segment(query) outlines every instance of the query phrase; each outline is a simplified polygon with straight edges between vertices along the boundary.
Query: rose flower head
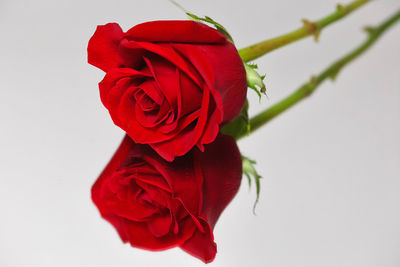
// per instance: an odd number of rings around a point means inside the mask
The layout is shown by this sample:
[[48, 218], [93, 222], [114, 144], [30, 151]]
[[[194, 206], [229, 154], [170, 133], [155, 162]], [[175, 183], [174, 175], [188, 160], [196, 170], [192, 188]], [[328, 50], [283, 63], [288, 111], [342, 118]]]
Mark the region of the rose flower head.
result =
[[114, 123], [121, 128], [137, 143], [150, 145], [160, 156], [169, 161], [188, 152], [196, 146], [202, 151], [205, 144], [213, 142], [219, 132], [220, 126], [229, 122], [238, 115], [244, 104], [247, 90], [246, 73], [241, 59], [234, 45], [220, 32], [204, 24], [193, 21], [154, 21], [140, 24], [125, 32], [115, 23], [98, 26], [88, 45], [88, 62], [106, 72], [104, 79], [99, 83], [100, 95], [102, 102], [109, 112]]
[[92, 199], [103, 217], [115, 227], [124, 242], [129, 242], [132, 246], [144, 249], [157, 251], [179, 246], [185, 251], [207, 263], [215, 259], [216, 251], [212, 229], [222, 212], [238, 191], [242, 175], [242, 166], [241, 157], [235, 141], [231, 136], [219, 135], [213, 143], [205, 146], [205, 151], [193, 150], [183, 157], [179, 157], [172, 162], [167, 162], [147, 146], [134, 143], [130, 137], [126, 136], [115, 154], [100, 176], [92, 187]]

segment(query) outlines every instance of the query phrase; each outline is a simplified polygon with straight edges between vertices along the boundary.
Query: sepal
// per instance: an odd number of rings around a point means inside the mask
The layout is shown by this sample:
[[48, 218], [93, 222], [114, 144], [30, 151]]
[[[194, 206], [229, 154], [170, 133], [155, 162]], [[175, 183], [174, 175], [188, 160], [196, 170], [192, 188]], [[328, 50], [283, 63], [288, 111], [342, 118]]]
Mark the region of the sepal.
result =
[[261, 94], [266, 94], [266, 87], [264, 82], [265, 76], [266, 75], [261, 75], [255, 70], [259, 67], [255, 64], [249, 64], [244, 62], [244, 66], [246, 71], [246, 76], [248, 87], [249, 87], [256, 92], [259, 97], [260, 101], [262, 96]]
[[236, 139], [240, 136], [248, 134], [250, 131], [250, 126], [248, 112], [248, 108], [249, 106], [248, 101], [247, 99], [239, 115], [228, 124], [224, 126], [221, 130], [221, 133], [232, 136]]
[[253, 179], [256, 187], [256, 198], [255, 202], [253, 206], [253, 212], [255, 215], [255, 209], [257, 204], [259, 200], [260, 192], [260, 180], [262, 177], [257, 171], [255, 167], [256, 161], [250, 159], [242, 155], [242, 167], [243, 173], [246, 177], [248, 181], [249, 187], [250, 188], [251, 188], [251, 184]]
[[172, 3], [185, 12], [189, 19], [193, 20], [197, 22], [203, 23], [210, 24], [216, 28], [219, 32], [226, 36], [227, 39], [232, 43], [234, 43], [232, 37], [226, 29], [226, 28], [219, 23], [214, 20], [208, 16], [200, 17], [188, 11], [179, 4], [173, 0], [170, 0]]

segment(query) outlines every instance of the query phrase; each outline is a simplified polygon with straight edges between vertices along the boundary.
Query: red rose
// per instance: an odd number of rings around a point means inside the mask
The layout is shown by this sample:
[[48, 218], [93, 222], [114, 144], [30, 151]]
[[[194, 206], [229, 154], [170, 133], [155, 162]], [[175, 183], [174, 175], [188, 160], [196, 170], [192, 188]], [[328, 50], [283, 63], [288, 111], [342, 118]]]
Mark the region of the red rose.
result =
[[132, 246], [150, 250], [162, 250], [177, 246], [206, 262], [210, 262], [214, 259], [216, 252], [216, 245], [213, 240], [213, 234], [212, 230], [219, 216], [237, 192], [241, 181], [242, 171], [241, 157], [237, 145], [232, 137], [220, 134], [213, 143], [206, 146], [204, 153], [194, 149], [184, 157], [177, 158], [171, 163], [164, 160], [146, 145], [135, 144], [128, 136], [125, 137], [117, 151], [92, 188], [92, 198], [102, 216], [114, 226], [124, 242], [129, 242]]
[[154, 21], [137, 25], [124, 33], [118, 24], [114, 23], [98, 26], [88, 45], [88, 62], [106, 72], [104, 79], [99, 84], [101, 100], [109, 112], [115, 124], [120, 127], [137, 143], [148, 144], [166, 160], [171, 161], [177, 156], [185, 155], [194, 145], [203, 150], [203, 144], [211, 143], [217, 136], [220, 125], [228, 122], [238, 115], [245, 101], [247, 87], [245, 69], [234, 45], [228, 41], [225, 36], [216, 30], [201, 23], [190, 21]]

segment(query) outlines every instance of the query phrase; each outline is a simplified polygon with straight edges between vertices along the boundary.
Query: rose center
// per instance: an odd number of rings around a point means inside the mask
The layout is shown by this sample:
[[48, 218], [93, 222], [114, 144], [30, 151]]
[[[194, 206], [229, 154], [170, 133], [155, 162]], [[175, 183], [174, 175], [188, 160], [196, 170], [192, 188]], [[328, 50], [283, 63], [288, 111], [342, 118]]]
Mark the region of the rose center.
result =
[[142, 111], [147, 112], [154, 111], [159, 109], [159, 105], [150, 97], [142, 90], [137, 90], [136, 94], [135, 92], [135, 96], [136, 104], [140, 107]]

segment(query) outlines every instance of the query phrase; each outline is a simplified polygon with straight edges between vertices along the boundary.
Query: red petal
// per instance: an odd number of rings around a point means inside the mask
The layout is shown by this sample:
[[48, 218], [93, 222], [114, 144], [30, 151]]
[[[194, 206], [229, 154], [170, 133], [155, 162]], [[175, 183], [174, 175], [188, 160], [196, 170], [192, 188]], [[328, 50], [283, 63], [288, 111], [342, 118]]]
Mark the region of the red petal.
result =
[[200, 218], [204, 231], [195, 231], [192, 237], [180, 246], [185, 251], [207, 263], [211, 262], [215, 257], [217, 250], [212, 231], [216, 222], [223, 211], [236, 194], [239, 188], [242, 176], [242, 163], [241, 156], [235, 141], [231, 136], [219, 135], [214, 142], [205, 146], [205, 152], [193, 151], [194, 156], [195, 168], [202, 173], [204, 178], [202, 214]]
[[153, 235], [153, 233], [148, 230], [148, 226], [144, 223], [139, 222], [139, 223], [127, 220], [124, 220], [120, 218], [115, 218], [111, 217], [107, 218], [114, 226], [117, 230], [121, 238], [125, 242], [129, 242], [131, 246], [153, 251], [158, 251], [167, 249], [175, 247], [180, 245], [186, 240], [192, 236], [196, 228], [190, 218], [181, 221], [179, 233], [176, 235], [171, 233], [165, 236], [161, 237], [157, 237]]
[[242, 175], [242, 161], [240, 153], [235, 140], [230, 136], [220, 134], [213, 143], [205, 146], [205, 152], [200, 152], [194, 149], [194, 161], [196, 165], [195, 168], [201, 168], [204, 177], [203, 196], [203, 203], [202, 212], [210, 226], [213, 228], [220, 215], [236, 194], [240, 186]]
[[212, 230], [209, 225], [205, 221], [201, 221], [205, 230], [204, 232], [197, 230], [193, 233], [193, 236], [180, 246], [183, 250], [195, 257], [200, 259], [206, 263], [209, 263], [213, 261], [216, 255], [217, 250], [217, 246], [214, 241]]
[[194, 128], [190, 128], [190, 126], [183, 130], [178, 133], [175, 137], [164, 142], [150, 144], [151, 147], [161, 156], [168, 161], [173, 161], [175, 157], [184, 155], [188, 153], [198, 142], [202, 135], [207, 124], [208, 107], [210, 100], [210, 93], [208, 89], [209, 88], [205, 88], [204, 93], [202, 97], [202, 107], [199, 111], [200, 113]]
[[[118, 68], [112, 70], [107, 73], [103, 79], [99, 84], [100, 96], [102, 102], [107, 109], [113, 109], [118, 106], [122, 94], [126, 91], [129, 86], [133, 84], [134, 79], [146, 78], [150, 78], [151, 75], [131, 69], [127, 68]], [[124, 80], [125, 82], [120, 83]]]
[[224, 43], [228, 41], [225, 36], [216, 30], [202, 23], [191, 21], [152, 21], [137, 25], [130, 29], [126, 34], [126, 38], [138, 41], [155, 42], [170, 42], [193, 43]]
[[202, 77], [211, 89], [217, 104], [217, 108], [223, 110], [223, 123], [229, 122], [239, 114], [245, 102], [247, 90], [247, 86], [246, 75], [243, 64], [234, 45], [229, 42], [223, 45], [201, 45], [179, 44], [174, 44], [174, 48], [188, 61], [192, 63], [195, 69], [199, 71]]
[[175, 110], [177, 105], [177, 98], [179, 85], [179, 81], [176, 78], [176, 67], [166, 60], [159, 57], [154, 57], [150, 60], [145, 57], [144, 59], [152, 74], [155, 80], [159, 90], [163, 92], [164, 97], [167, 99], [172, 110]]
[[190, 153], [184, 157], [176, 158], [173, 162], [169, 163], [161, 159], [162, 158], [154, 155], [156, 154], [152, 151], [154, 153], [148, 153], [149, 156], [145, 156], [144, 159], [161, 174], [169, 185], [171, 194], [174, 199], [179, 199], [182, 204], [190, 215], [196, 217], [200, 214], [203, 177], [194, 173], [193, 158]]
[[171, 227], [172, 219], [171, 214], [167, 214], [154, 216], [154, 218], [148, 222], [147, 223], [148, 228], [151, 233], [156, 237], [161, 237], [167, 235], [169, 232]]
[[163, 43], [158, 44], [147, 42], [128, 41], [124, 39], [121, 45], [124, 46], [127, 50], [131, 49], [135, 50], [139, 49], [144, 49], [160, 56], [167, 60], [173, 64], [182, 71], [200, 87], [202, 82], [196, 69], [184, 58], [169, 44], [161, 44]]
[[[114, 172], [116, 171], [125, 160], [131, 150], [135, 145], [131, 139], [126, 134], [117, 150], [111, 159], [96, 181], [91, 190], [92, 198], [93, 202], [97, 205], [100, 211], [104, 211], [104, 213], [107, 213], [107, 210], [100, 207], [101, 199], [103, 196], [102, 192], [102, 188], [103, 180], [110, 176]], [[105, 215], [102, 213], [103, 217]]]
[[94, 34], [89, 41], [87, 50], [88, 54], [88, 62], [93, 65], [101, 69], [106, 72], [113, 68], [118, 67], [119, 61], [118, 48], [124, 34], [120, 26], [116, 23], [108, 23], [110, 24], [102, 25], [98, 26]]

